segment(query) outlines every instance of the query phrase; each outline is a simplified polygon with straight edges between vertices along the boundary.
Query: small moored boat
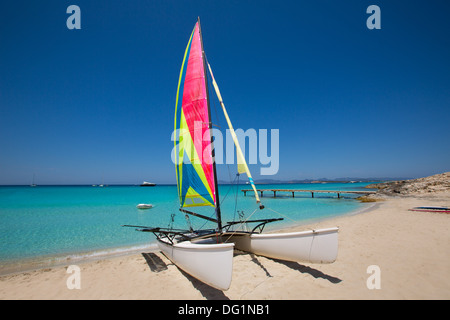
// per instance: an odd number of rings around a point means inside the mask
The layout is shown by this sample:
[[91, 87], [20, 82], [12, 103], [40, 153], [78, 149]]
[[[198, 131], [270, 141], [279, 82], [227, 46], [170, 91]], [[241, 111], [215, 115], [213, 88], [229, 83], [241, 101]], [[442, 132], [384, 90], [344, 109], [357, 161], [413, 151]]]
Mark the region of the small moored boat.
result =
[[149, 182], [145, 181], [139, 186], [145, 187], [143, 186], [156, 186], [156, 184], [154, 183]]
[[136, 207], [139, 209], [149, 209], [153, 207], [153, 205], [151, 204], [138, 204]]

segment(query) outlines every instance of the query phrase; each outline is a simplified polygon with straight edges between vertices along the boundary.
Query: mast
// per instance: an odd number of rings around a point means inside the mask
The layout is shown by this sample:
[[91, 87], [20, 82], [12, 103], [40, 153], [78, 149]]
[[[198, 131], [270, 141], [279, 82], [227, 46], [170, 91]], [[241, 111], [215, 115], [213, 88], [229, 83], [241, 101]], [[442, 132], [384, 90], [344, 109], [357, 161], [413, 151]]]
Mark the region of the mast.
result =
[[202, 54], [203, 64], [206, 92], [207, 104], [208, 108], [209, 126], [211, 145], [211, 149], [213, 165], [213, 169], [215, 188], [215, 193], [216, 207], [215, 207], [219, 232], [223, 231], [222, 230], [221, 211], [220, 207], [219, 192], [217, 174], [215, 157], [214, 140], [213, 142], [212, 126], [211, 113], [209, 95], [207, 76], [206, 61], [205, 51], [204, 51], [202, 35], [200, 23], [200, 17], [198, 17], [198, 24]]

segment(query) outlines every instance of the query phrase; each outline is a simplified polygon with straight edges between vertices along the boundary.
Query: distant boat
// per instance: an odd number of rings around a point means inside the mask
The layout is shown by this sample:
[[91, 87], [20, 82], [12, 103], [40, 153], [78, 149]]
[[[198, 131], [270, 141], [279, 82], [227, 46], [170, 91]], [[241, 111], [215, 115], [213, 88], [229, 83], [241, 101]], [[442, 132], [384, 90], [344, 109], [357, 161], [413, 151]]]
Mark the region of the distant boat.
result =
[[35, 180], [35, 174], [33, 174], [33, 178], [32, 183], [30, 186], [32, 187], [36, 187]]
[[149, 209], [153, 207], [153, 205], [151, 204], [138, 204], [136, 207], [139, 209]]
[[450, 208], [446, 207], [439, 207], [433, 206], [429, 206], [427, 207], [415, 207], [411, 209], [408, 210], [412, 211], [427, 212], [435, 212], [450, 213]]
[[156, 186], [156, 184], [154, 183], [149, 182], [145, 181], [139, 186]]

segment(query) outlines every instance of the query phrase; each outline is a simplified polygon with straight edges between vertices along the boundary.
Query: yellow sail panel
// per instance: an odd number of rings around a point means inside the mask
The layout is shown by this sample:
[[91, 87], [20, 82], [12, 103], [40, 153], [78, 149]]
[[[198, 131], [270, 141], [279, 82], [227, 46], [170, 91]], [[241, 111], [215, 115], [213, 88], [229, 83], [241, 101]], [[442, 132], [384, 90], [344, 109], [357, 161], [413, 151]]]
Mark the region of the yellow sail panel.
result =
[[191, 207], [206, 206], [210, 206], [212, 205], [210, 201], [206, 199], [196, 192], [193, 188], [189, 187], [185, 195], [183, 206], [184, 207]]

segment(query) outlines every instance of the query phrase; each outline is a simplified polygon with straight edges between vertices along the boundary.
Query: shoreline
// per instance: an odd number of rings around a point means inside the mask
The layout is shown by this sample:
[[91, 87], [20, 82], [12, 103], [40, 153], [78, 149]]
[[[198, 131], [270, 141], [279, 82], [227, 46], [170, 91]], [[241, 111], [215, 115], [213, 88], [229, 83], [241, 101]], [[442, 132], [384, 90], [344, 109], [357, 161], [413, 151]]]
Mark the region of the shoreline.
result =
[[64, 254], [52, 256], [44, 256], [22, 259], [6, 263], [0, 271], [0, 277], [14, 275], [29, 272], [38, 271], [44, 269], [48, 269], [62, 267], [72, 264], [77, 263], [79, 264], [125, 256], [137, 254], [143, 251], [150, 252], [157, 251], [158, 249], [156, 243], [151, 243], [139, 245], [118, 247], [68, 254]]
[[[28, 272], [38, 271], [42, 269], [48, 269], [65, 266], [76, 263], [80, 264], [83, 263], [114, 258], [124, 256], [134, 255], [143, 251], [150, 252], [158, 251], [157, 242], [150, 242], [129, 246], [123, 246], [87, 251], [83, 251], [65, 254], [47, 255], [7, 261], [3, 264], [0, 273], [0, 277], [18, 274]], [[294, 221], [286, 223], [283, 226], [271, 228], [266, 233], [282, 232], [289, 230], [293, 230], [307, 227], [309, 225], [336, 219], [340, 217], [355, 215], [363, 213], [375, 206], [375, 203], [365, 203], [363, 208], [358, 208], [342, 214], [321, 218], [313, 218], [302, 221]]]
[[[135, 299], [176, 300], [229, 299], [233, 300], [316, 299], [450, 299], [450, 231], [450, 215], [443, 213], [429, 213], [408, 211], [414, 206], [427, 205], [450, 206], [450, 192], [440, 194], [415, 197], [390, 198], [380, 202], [361, 213], [342, 216], [304, 226], [297, 226], [292, 229], [317, 228], [334, 225], [339, 227], [339, 251], [337, 261], [331, 264], [315, 264], [281, 261], [236, 251], [233, 261], [233, 281], [229, 290], [222, 292], [205, 285], [180, 270], [159, 252], [146, 252], [79, 263], [81, 271], [81, 289], [68, 290], [67, 283], [69, 275], [65, 266], [43, 269], [11, 275], [0, 276], [0, 299]], [[378, 266], [380, 270], [381, 288], [371, 290], [367, 285], [370, 274], [367, 269], [371, 266]]]

